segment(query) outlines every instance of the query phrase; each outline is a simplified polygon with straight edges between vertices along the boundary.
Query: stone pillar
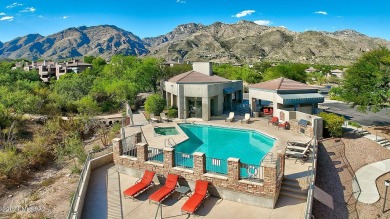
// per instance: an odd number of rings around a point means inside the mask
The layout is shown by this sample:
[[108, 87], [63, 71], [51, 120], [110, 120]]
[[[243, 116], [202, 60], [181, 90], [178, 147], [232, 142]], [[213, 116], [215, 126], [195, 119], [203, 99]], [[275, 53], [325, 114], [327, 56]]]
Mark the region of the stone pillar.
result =
[[282, 150], [278, 150], [277, 153], [277, 157], [279, 158], [280, 162], [280, 167], [281, 175], [282, 179], [284, 177], [285, 167], [285, 152]]
[[134, 140], [133, 144], [136, 145], [134, 144], [142, 143], [142, 133], [141, 132], [137, 132], [134, 136]]
[[195, 152], [194, 154], [193, 152], [193, 162], [194, 162], [193, 166], [194, 176], [199, 178], [205, 173], [206, 173], [206, 158], [204, 153], [199, 152]]
[[233, 185], [237, 185], [238, 182], [240, 178], [240, 159], [236, 158], [228, 158], [227, 163], [228, 161], [228, 181]]
[[276, 168], [276, 164], [272, 163], [262, 163], [261, 166], [263, 168], [264, 172], [264, 192], [267, 197], [274, 198], [276, 194], [277, 175]]
[[146, 160], [147, 162], [148, 156], [148, 145], [145, 143], [138, 143], [137, 145], [136, 143], [137, 151], [137, 159], [140, 164], [144, 164], [145, 162]]
[[164, 161], [163, 163], [164, 169], [168, 170], [168, 173], [170, 169], [174, 167], [174, 149], [172, 148], [164, 148], [163, 151]]
[[202, 118], [205, 122], [206, 121], [210, 120], [210, 110], [211, 112], [210, 105], [210, 98], [204, 97], [202, 99]]
[[118, 160], [120, 155], [121, 156], [123, 154], [122, 139], [118, 138], [114, 138], [112, 141], [113, 147], [113, 159], [115, 164]]

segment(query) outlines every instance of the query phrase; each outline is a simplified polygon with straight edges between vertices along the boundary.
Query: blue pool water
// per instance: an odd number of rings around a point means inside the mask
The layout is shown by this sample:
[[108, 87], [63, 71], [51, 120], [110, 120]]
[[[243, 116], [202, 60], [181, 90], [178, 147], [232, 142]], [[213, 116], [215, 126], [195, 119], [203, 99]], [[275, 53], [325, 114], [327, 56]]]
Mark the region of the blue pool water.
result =
[[225, 161], [228, 157], [239, 158], [241, 163], [259, 165], [262, 158], [267, 154], [274, 144], [275, 140], [274, 139], [255, 131], [210, 126], [189, 124], [179, 124], [180, 128], [186, 133], [189, 138], [188, 140], [176, 146], [175, 151], [188, 154], [191, 154], [195, 152], [201, 152], [205, 153], [207, 158], [217, 158]]

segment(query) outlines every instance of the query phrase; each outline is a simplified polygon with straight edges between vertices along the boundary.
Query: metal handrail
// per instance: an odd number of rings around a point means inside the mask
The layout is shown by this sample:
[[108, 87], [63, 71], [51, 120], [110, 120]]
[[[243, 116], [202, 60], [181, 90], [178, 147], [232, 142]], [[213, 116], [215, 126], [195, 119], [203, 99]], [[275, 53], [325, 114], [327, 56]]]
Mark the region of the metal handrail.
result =
[[260, 164], [264, 162], [262, 161], [264, 161], [266, 157], [270, 156], [270, 163], [273, 163], [273, 153], [272, 152], [268, 152], [262, 159], [260, 162]]

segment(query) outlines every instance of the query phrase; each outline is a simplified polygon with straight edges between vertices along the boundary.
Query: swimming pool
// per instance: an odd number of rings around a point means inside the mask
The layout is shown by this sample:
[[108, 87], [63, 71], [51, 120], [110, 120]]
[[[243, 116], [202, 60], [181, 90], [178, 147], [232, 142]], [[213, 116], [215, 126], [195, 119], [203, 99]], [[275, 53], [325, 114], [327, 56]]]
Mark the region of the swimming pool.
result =
[[175, 151], [187, 154], [191, 154], [195, 152], [202, 152], [206, 154], [206, 157], [215, 158], [225, 160], [230, 157], [239, 158], [242, 163], [259, 165], [261, 160], [269, 151], [273, 146], [275, 142], [275, 139], [258, 132], [250, 130], [236, 129], [212, 126], [193, 124], [179, 124], [179, 126], [189, 138], [188, 140], [179, 144], [175, 147]]
[[179, 134], [178, 130], [174, 127], [155, 127], [154, 130], [156, 133], [156, 134], [163, 135], [175, 135]]

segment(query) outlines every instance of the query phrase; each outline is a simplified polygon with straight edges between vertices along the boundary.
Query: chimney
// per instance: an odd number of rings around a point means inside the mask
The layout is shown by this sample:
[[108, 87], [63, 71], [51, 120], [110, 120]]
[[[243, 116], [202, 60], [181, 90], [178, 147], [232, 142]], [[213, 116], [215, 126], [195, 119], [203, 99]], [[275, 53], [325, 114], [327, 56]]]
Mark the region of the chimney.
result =
[[210, 62], [194, 62], [193, 65], [193, 71], [195, 71], [206, 75], [211, 76], [213, 75], [212, 68], [212, 63]]
[[46, 60], [44, 60], [43, 65], [44, 66], [46, 66]]

